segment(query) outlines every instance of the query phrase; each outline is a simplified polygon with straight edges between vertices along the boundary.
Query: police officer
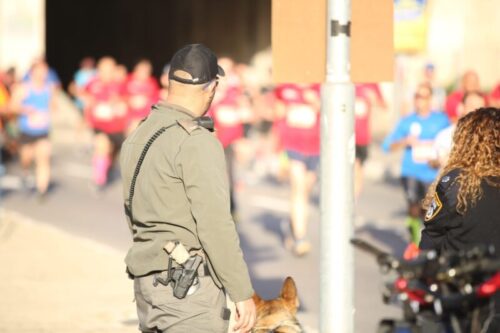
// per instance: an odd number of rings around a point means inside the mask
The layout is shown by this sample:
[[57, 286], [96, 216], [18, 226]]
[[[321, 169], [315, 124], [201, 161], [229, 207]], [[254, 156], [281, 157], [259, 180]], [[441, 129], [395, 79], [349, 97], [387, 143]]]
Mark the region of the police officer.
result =
[[[133, 244], [125, 259], [129, 274], [134, 277], [134, 289], [141, 332], [227, 332], [229, 318], [225, 296], [226, 291], [236, 305], [236, 317], [235, 331], [248, 332], [255, 322], [255, 306], [252, 300], [253, 291], [248, 272], [239, 244], [239, 240], [230, 212], [229, 190], [224, 153], [221, 145], [210, 129], [206, 118], [201, 118], [209, 108], [218, 84], [218, 77], [225, 75], [213, 52], [202, 44], [192, 44], [184, 47], [175, 53], [170, 64], [168, 98], [153, 107], [151, 113], [124, 143], [121, 153], [121, 166], [123, 178], [125, 204], [129, 225], [133, 238]], [[200, 254], [204, 260], [197, 270], [196, 283], [189, 288], [188, 295], [180, 299], [174, 296], [174, 283], [169, 283], [171, 268], [175, 266], [164, 247], [170, 241], [180, 244], [188, 250], [190, 255]]]
[[[500, 254], [500, 109], [492, 108], [481, 108], [469, 114], [459, 120], [453, 139], [453, 146], [448, 161], [441, 174], [442, 176], [431, 186], [423, 205], [428, 209], [425, 218], [425, 225], [420, 244], [420, 249], [434, 249], [438, 251], [454, 251], [463, 250], [478, 244], [492, 244]], [[496, 310], [491, 319], [485, 321], [489, 326], [480, 332], [500, 332], [500, 297], [496, 297], [495, 302]]]

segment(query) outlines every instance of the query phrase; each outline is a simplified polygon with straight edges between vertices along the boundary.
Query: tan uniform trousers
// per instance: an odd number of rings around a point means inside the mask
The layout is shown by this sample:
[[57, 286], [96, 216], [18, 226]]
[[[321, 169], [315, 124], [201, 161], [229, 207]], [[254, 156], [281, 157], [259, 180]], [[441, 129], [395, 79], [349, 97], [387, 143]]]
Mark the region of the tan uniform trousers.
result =
[[160, 332], [177, 333], [184, 333], [188, 332], [193, 333], [204, 332], [225, 333], [228, 329], [229, 318], [225, 319], [226, 305], [226, 299], [224, 291], [217, 287], [210, 276], [205, 276], [199, 277], [200, 285], [199, 289], [193, 294], [187, 296], [183, 299], [179, 299], [173, 296], [173, 291], [171, 285], [165, 286], [161, 284], [153, 287], [154, 275], [134, 278], [134, 290], [139, 322], [139, 328], [142, 333], [156, 333]]

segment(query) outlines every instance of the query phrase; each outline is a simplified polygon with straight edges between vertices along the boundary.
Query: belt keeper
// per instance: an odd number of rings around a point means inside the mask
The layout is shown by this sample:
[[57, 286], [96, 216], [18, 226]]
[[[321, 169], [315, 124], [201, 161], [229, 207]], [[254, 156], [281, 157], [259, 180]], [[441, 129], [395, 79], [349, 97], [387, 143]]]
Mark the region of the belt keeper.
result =
[[210, 275], [210, 271], [206, 262], [206, 260], [204, 260], [203, 267], [203, 276], [208, 276]]
[[224, 307], [221, 312], [221, 318], [224, 320], [228, 320], [230, 319], [231, 311], [230, 309]]

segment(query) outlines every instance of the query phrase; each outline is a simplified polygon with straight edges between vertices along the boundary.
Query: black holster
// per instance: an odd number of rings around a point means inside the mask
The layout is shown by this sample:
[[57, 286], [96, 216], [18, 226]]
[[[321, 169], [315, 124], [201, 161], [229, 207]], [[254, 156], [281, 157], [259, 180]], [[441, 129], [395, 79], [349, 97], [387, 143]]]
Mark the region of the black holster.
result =
[[169, 262], [167, 272], [167, 279], [160, 278], [159, 274], [155, 274], [153, 285], [156, 286], [160, 283], [164, 285], [171, 285], [173, 290], [173, 294], [176, 298], [181, 299], [185, 298], [190, 288], [198, 283], [198, 269], [203, 260], [203, 258], [199, 255], [193, 255], [184, 264], [174, 268], [172, 266], [173, 259], [169, 256]]

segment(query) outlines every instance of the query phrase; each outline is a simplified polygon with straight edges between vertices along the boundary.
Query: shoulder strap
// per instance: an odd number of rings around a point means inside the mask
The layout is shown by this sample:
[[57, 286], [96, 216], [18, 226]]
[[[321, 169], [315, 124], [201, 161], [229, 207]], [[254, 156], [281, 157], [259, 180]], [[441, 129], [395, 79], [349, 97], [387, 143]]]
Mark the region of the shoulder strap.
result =
[[149, 149], [156, 139], [168, 129], [172, 127], [178, 125], [175, 123], [165, 127], [162, 127], [153, 134], [146, 144], [140, 156], [135, 169], [132, 179], [130, 187], [128, 201], [128, 206], [126, 201], [124, 204], [125, 214], [129, 217], [131, 222], [134, 222], [132, 210], [133, 204], [133, 200], [135, 189], [136, 180], [143, 162], [147, 153]]

